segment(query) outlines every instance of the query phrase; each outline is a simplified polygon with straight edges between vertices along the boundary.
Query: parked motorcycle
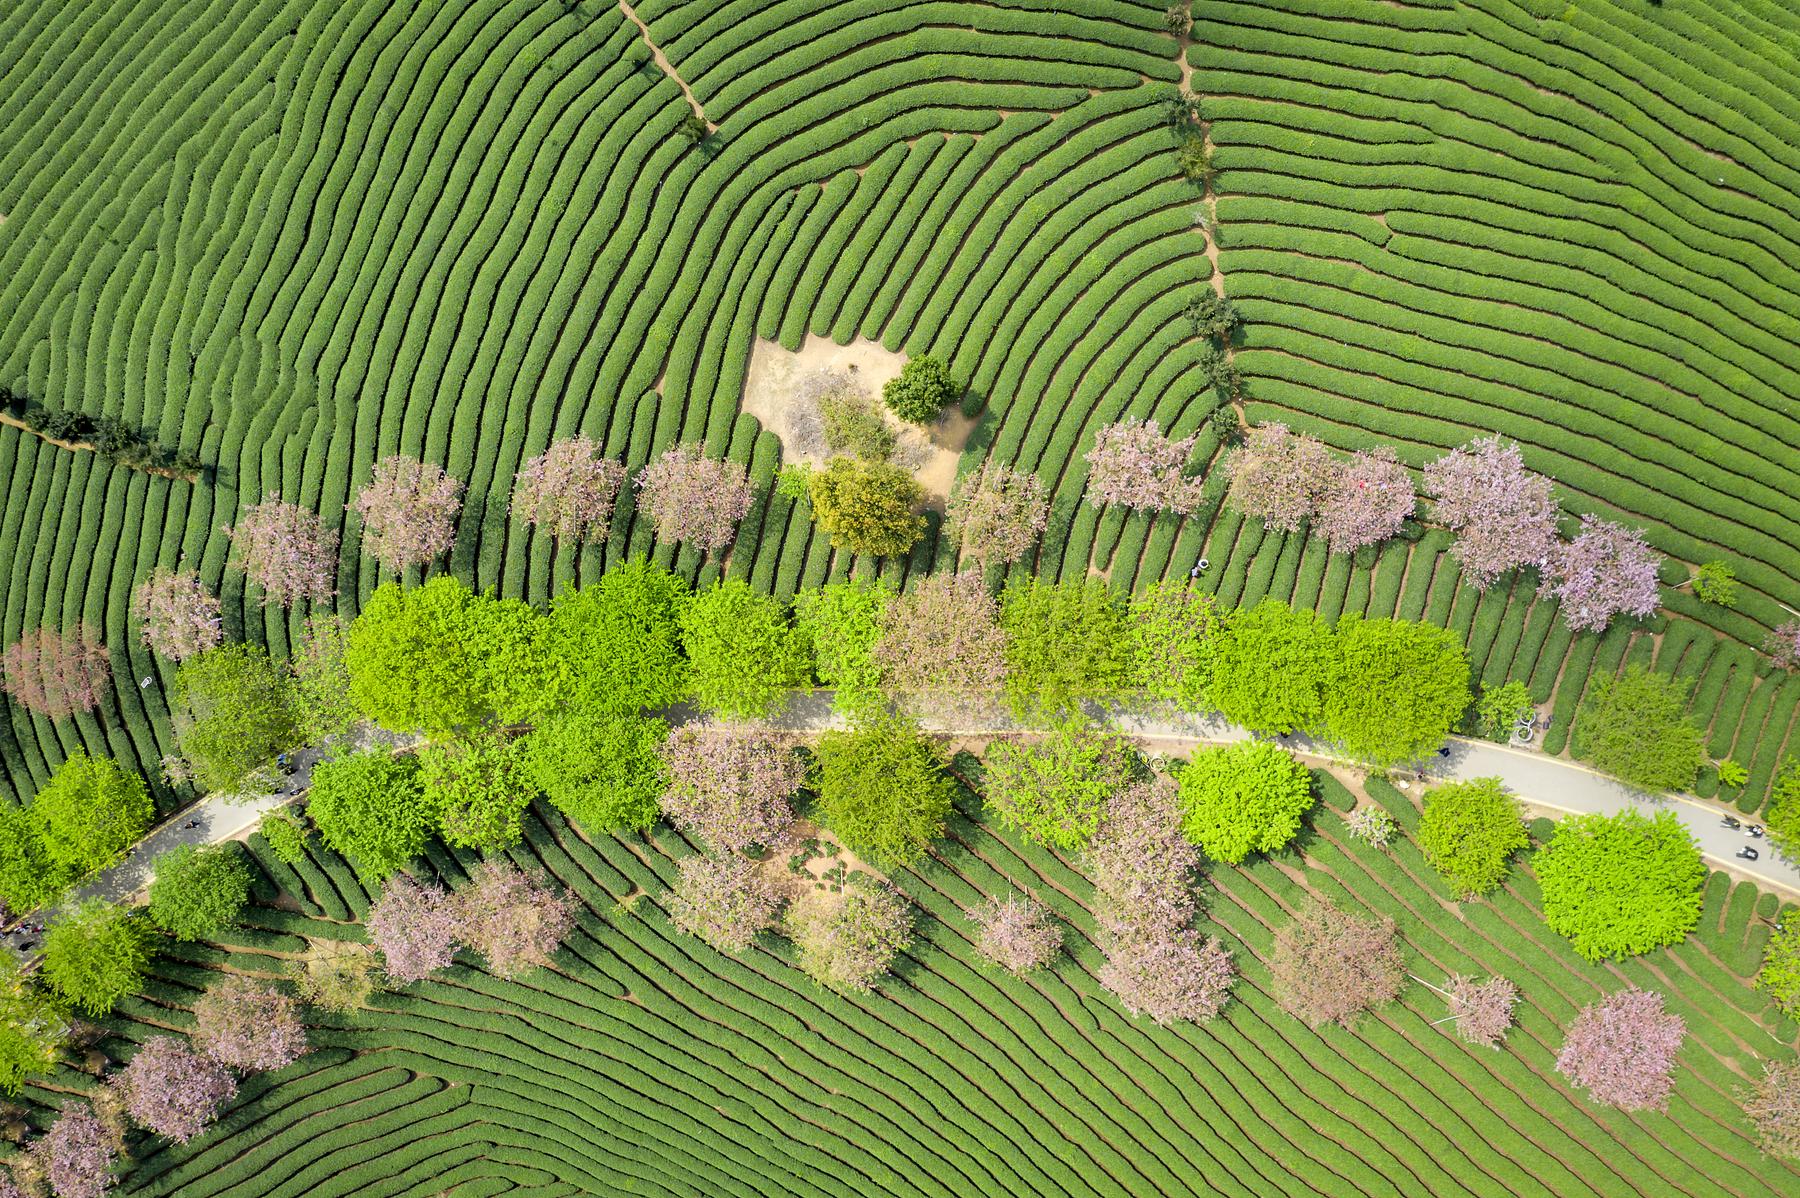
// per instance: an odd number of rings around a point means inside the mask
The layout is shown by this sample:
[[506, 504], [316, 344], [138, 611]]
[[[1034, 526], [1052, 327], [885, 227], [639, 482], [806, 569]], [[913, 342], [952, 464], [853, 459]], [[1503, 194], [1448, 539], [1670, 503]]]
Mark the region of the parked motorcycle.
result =
[[1721, 823], [1723, 827], [1734, 830], [1738, 830], [1741, 826], [1740, 821], [1734, 817], [1727, 815], [1722, 818]]
[[1739, 850], [1735, 855], [1739, 858], [1751, 861], [1756, 861], [1759, 857], [1759, 853], [1757, 849], [1749, 846], [1745, 846]]
[[1755, 838], [1762, 838], [1765, 834], [1764, 826], [1759, 824], [1749, 824], [1743, 829], [1746, 835]]

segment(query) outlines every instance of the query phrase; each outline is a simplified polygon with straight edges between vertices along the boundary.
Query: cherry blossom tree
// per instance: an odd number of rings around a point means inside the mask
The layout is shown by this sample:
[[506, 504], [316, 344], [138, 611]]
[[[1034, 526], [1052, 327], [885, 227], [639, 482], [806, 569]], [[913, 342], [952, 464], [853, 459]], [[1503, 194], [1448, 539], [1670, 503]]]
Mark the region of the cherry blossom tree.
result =
[[1283, 423], [1272, 423], [1255, 426], [1247, 432], [1243, 445], [1229, 456], [1225, 465], [1230, 481], [1230, 502], [1241, 514], [1262, 520], [1267, 527], [1294, 533], [1319, 511], [1338, 474], [1339, 466], [1323, 443], [1312, 437], [1294, 433]]
[[1665, 1109], [1672, 1086], [1674, 1059], [1685, 1037], [1685, 1020], [1665, 1011], [1662, 994], [1632, 987], [1585, 1006], [1568, 1031], [1555, 1067], [1576, 1085], [1587, 1089], [1592, 1101], [1624, 1110]]
[[1549, 563], [1558, 546], [1556, 530], [1557, 513], [1552, 480], [1524, 468], [1522, 453], [1516, 444], [1503, 444], [1497, 436], [1471, 442], [1424, 466], [1424, 490], [1434, 501], [1435, 518], [1458, 535], [1452, 549], [1471, 585], [1483, 591], [1511, 568]]
[[1760, 1149], [1769, 1156], [1800, 1159], [1800, 1062], [1769, 1061], [1755, 1085], [1743, 1096], [1745, 1113], [1758, 1134]]
[[220, 1063], [244, 1071], [276, 1070], [301, 1057], [308, 1049], [295, 998], [269, 985], [241, 975], [233, 975], [210, 987], [194, 1006], [196, 1026], [192, 1034], [194, 1045]]
[[1417, 500], [1411, 475], [1389, 447], [1356, 452], [1348, 461], [1339, 465], [1321, 499], [1314, 527], [1326, 536], [1331, 552], [1348, 553], [1367, 545], [1375, 544], [1397, 535], [1416, 509]]
[[27, 633], [0, 653], [0, 685], [13, 700], [32, 712], [56, 721], [99, 706], [111, 679], [110, 656], [94, 630], [83, 623], [73, 633], [45, 626]]
[[1176, 784], [1162, 774], [1130, 785], [1113, 798], [1087, 851], [1088, 872], [1097, 895], [1097, 914], [1103, 931], [1118, 941], [1136, 941], [1186, 926], [1196, 910], [1188, 878], [1199, 863], [1199, 850], [1183, 836]]
[[339, 543], [339, 533], [327, 530], [320, 516], [309, 509], [282, 502], [279, 492], [271, 492], [262, 502], [245, 509], [237, 524], [223, 529], [232, 542], [234, 552], [249, 581], [264, 590], [264, 604], [291, 606], [305, 598], [320, 603], [331, 598]]
[[1176, 441], [1166, 437], [1155, 421], [1127, 418], [1098, 431], [1093, 448], [1085, 455], [1089, 466], [1087, 487], [1090, 504], [1145, 509], [1168, 509], [1182, 514], [1191, 511], [1201, 503], [1202, 479], [1184, 476], [1185, 465], [1198, 440], [1198, 433]]
[[756, 864], [736, 852], [691, 855], [680, 862], [677, 882], [665, 896], [671, 922], [678, 930], [694, 936], [719, 951], [737, 955], [752, 946], [760, 933], [776, 926], [783, 897]]
[[1344, 817], [1347, 831], [1349, 835], [1377, 849], [1386, 848], [1395, 834], [1396, 826], [1391, 816], [1383, 809], [1370, 805], [1364, 805], [1354, 810]]
[[100, 1198], [108, 1192], [112, 1182], [111, 1170], [119, 1152], [114, 1138], [89, 1104], [71, 1104], [65, 1108], [43, 1137], [31, 1145], [29, 1153], [55, 1198]]
[[1564, 623], [1573, 631], [1603, 631], [1618, 614], [1642, 618], [1655, 614], [1660, 601], [1658, 575], [1661, 559], [1649, 548], [1641, 532], [1589, 515], [1582, 517], [1579, 535], [1552, 555], [1545, 574], [1545, 590], [1560, 601]]
[[574, 912], [570, 898], [504, 860], [489, 858], [476, 867], [470, 883], [457, 892], [456, 899], [464, 938], [469, 947], [483, 956], [492, 972], [504, 978], [515, 978], [534, 968], [549, 965], [551, 957], [574, 927]]
[[1099, 982], [1118, 998], [1130, 1016], [1148, 1015], [1160, 1025], [1180, 1020], [1205, 1021], [1217, 1015], [1226, 1001], [1235, 973], [1229, 953], [1216, 936], [1202, 941], [1198, 933], [1186, 928], [1159, 935], [1126, 940], [1112, 948], [1098, 975]]
[[964, 914], [978, 927], [973, 946], [983, 958], [1016, 974], [1022, 974], [1046, 965], [1062, 951], [1063, 935], [1050, 911], [1042, 904], [1022, 895], [1010, 894], [1004, 897], [992, 895]]
[[794, 819], [790, 798], [805, 782], [805, 766], [795, 752], [755, 733], [731, 729], [685, 726], [673, 732], [659, 750], [670, 780], [661, 802], [665, 815], [678, 827], [697, 836], [716, 852], [730, 852], [773, 843]]
[[449, 549], [454, 539], [456, 521], [462, 509], [462, 483], [438, 466], [404, 455], [392, 455], [380, 461], [349, 507], [364, 518], [363, 549], [385, 566], [397, 572], [413, 565], [423, 565]]
[[369, 942], [383, 954], [386, 976], [402, 985], [423, 979], [452, 963], [463, 935], [463, 922], [459, 904], [437, 884], [422, 885], [403, 872], [389, 879], [367, 914], [365, 926]]
[[943, 529], [946, 536], [959, 544], [964, 554], [986, 563], [1005, 564], [1022, 558], [1031, 550], [1047, 526], [1050, 508], [1044, 485], [1036, 475], [992, 460], [957, 482], [950, 495]]
[[1392, 917], [1370, 919], [1348, 913], [1315, 898], [1276, 933], [1270, 966], [1278, 1002], [1314, 1028], [1333, 1021], [1349, 1029], [1361, 1011], [1394, 1000], [1404, 987], [1405, 975]]
[[542, 454], [527, 461], [516, 474], [510, 505], [515, 517], [562, 541], [602, 543], [607, 537], [617, 495], [627, 473], [623, 464], [602, 455], [599, 444], [584, 435], [555, 441]]
[[225, 1064], [199, 1053], [182, 1041], [165, 1035], [147, 1039], [126, 1068], [110, 1083], [117, 1087], [133, 1122], [183, 1144], [202, 1132], [236, 1093], [237, 1082]]
[[1480, 983], [1467, 976], [1459, 975], [1449, 980], [1445, 992], [1455, 1030], [1465, 1041], [1496, 1048], [1514, 1022], [1514, 1009], [1519, 997], [1517, 986], [1508, 979], [1497, 976]]
[[1785, 622], [1773, 630], [1765, 643], [1765, 650], [1771, 657], [1777, 669], [1794, 669], [1800, 666], [1800, 618]]
[[177, 662], [218, 645], [223, 640], [221, 603], [204, 585], [197, 571], [159, 568], [151, 572], [132, 592], [132, 615], [141, 622], [143, 642], [162, 657]]
[[914, 707], [940, 703], [976, 702], [997, 695], [1006, 675], [1006, 636], [999, 622], [999, 604], [977, 571], [929, 575], [892, 600], [883, 611], [873, 658], [882, 671], [885, 687]]
[[912, 934], [910, 909], [906, 899], [888, 883], [869, 880], [858, 873], [845, 882], [841, 895], [812, 892], [790, 906], [783, 926], [797, 948], [800, 968], [816, 981], [829, 988], [852, 993], [868, 991], [890, 967], [893, 958], [910, 942]]
[[641, 471], [635, 481], [638, 507], [652, 520], [658, 537], [666, 541], [684, 541], [704, 550], [718, 550], [732, 541], [738, 523], [748, 512], [755, 497], [746, 469], [741, 463], [707, 458], [701, 446], [684, 444], [671, 447]]

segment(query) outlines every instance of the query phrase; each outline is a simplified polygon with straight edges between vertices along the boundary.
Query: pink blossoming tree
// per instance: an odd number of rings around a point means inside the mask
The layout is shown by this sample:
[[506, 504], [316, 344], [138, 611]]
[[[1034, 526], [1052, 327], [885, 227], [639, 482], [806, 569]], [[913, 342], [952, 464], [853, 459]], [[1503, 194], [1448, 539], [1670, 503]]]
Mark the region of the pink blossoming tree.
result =
[[192, 1037], [195, 1045], [214, 1059], [233, 1068], [245, 1071], [277, 1070], [301, 1057], [308, 1049], [295, 998], [267, 984], [242, 976], [231, 976], [209, 988], [193, 1007], [196, 1024]]
[[369, 911], [365, 925], [369, 942], [383, 954], [387, 977], [402, 985], [423, 979], [452, 964], [464, 930], [458, 903], [438, 884], [422, 885], [403, 872], [389, 879]]
[[683, 541], [703, 550], [718, 550], [732, 541], [738, 522], [748, 513], [755, 496], [746, 468], [740, 463], [707, 458], [699, 445], [674, 445], [643, 469], [635, 481], [638, 507], [651, 519], [660, 540]]
[[470, 948], [483, 956], [491, 970], [500, 977], [515, 978], [534, 968], [545, 966], [574, 927], [574, 912], [570, 898], [504, 860], [488, 859], [477, 866], [470, 883], [457, 892], [456, 897], [464, 939]]
[[1002, 463], [991, 461], [959, 480], [950, 495], [944, 527], [945, 536], [958, 543], [965, 555], [986, 563], [1003, 564], [1021, 559], [1031, 550], [1047, 526], [1051, 506], [1042, 483], [1035, 474], [1017, 470]]
[[1450, 1012], [1457, 1033], [1467, 1042], [1496, 1048], [1514, 1022], [1514, 1009], [1519, 997], [1517, 986], [1506, 978], [1495, 976], [1484, 982], [1476, 982], [1473, 978], [1459, 975], [1449, 980], [1446, 991]]
[[1294, 533], [1318, 513], [1337, 476], [1339, 467], [1326, 447], [1316, 438], [1291, 432], [1285, 424], [1271, 423], [1250, 428], [1241, 447], [1230, 455], [1225, 466], [1231, 481], [1229, 494], [1232, 505], [1243, 515], [1261, 520], [1268, 528]]
[[1315, 527], [1326, 537], [1332, 552], [1349, 553], [1397, 535], [1418, 506], [1411, 475], [1389, 447], [1360, 451], [1338, 467], [1320, 502]]
[[999, 605], [977, 571], [930, 574], [888, 603], [882, 613], [874, 657], [888, 690], [912, 707], [975, 702], [997, 695], [1006, 675], [1006, 637], [999, 620]]
[[627, 472], [620, 462], [602, 455], [599, 444], [584, 435], [553, 442], [544, 453], [527, 461], [516, 474], [510, 507], [515, 517], [562, 541], [602, 543], [608, 535], [616, 498]]
[[84, 624], [71, 633], [44, 626], [27, 633], [0, 653], [0, 685], [15, 702], [35, 713], [55, 721], [99, 706], [110, 682], [110, 656], [93, 629]]
[[1494, 438], [1478, 439], [1424, 466], [1424, 490], [1433, 499], [1435, 518], [1458, 535], [1451, 552], [1458, 559], [1470, 584], [1483, 591], [1510, 569], [1547, 564], [1557, 548], [1556, 509], [1551, 479], [1525, 469], [1519, 447]]
[[1278, 1002], [1313, 1028], [1334, 1021], [1349, 1029], [1361, 1011], [1394, 1000], [1404, 987], [1405, 975], [1392, 917], [1374, 919], [1353, 915], [1315, 898], [1277, 933], [1269, 965]]
[[204, 1130], [236, 1093], [236, 1080], [223, 1063], [195, 1051], [183, 1041], [160, 1035], [146, 1041], [123, 1072], [114, 1078], [129, 1116], [139, 1125], [183, 1144]]
[[223, 640], [221, 603], [205, 586], [195, 570], [170, 570], [158, 567], [133, 590], [131, 607], [132, 615], [142, 624], [142, 639], [156, 654], [176, 662], [217, 646]]
[[693, 935], [719, 951], [737, 955], [752, 946], [760, 933], [775, 926], [782, 902], [781, 894], [754, 863], [735, 852], [693, 855], [680, 861], [678, 880], [665, 898], [672, 924], [682, 932]]
[[675, 730], [659, 749], [670, 781], [660, 803], [666, 816], [681, 830], [694, 834], [718, 853], [774, 843], [794, 818], [790, 798], [805, 782], [805, 767], [796, 753], [758, 734], [726, 728], [700, 728], [689, 726]]
[[449, 549], [454, 539], [456, 521], [461, 512], [463, 484], [436, 465], [403, 455], [392, 455], [380, 461], [349, 507], [364, 518], [363, 549], [389, 569], [399, 571], [413, 565], [423, 565]]
[[1089, 503], [1151, 510], [1168, 509], [1182, 514], [1191, 511], [1201, 503], [1202, 479], [1184, 475], [1186, 463], [1198, 441], [1198, 433], [1176, 441], [1166, 436], [1155, 421], [1127, 418], [1098, 431], [1093, 448], [1085, 455], [1089, 466], [1087, 488]]
[[1216, 1017], [1226, 1002], [1235, 974], [1230, 955], [1216, 936], [1202, 941], [1197, 932], [1184, 928], [1160, 935], [1124, 941], [1112, 948], [1098, 975], [1102, 985], [1114, 994], [1131, 1016], [1147, 1015], [1160, 1025], [1182, 1020], [1200, 1022]]
[[1800, 1159], [1800, 1062], [1784, 1062], [1768, 1061], [1762, 1075], [1744, 1096], [1744, 1110], [1756, 1132], [1762, 1151], [1771, 1156]]
[[1776, 667], [1783, 669], [1794, 669], [1800, 666], [1800, 618], [1785, 622], [1773, 630], [1765, 644], [1765, 650], [1771, 657]]
[[1189, 879], [1199, 862], [1199, 850], [1182, 835], [1176, 786], [1168, 777], [1159, 776], [1132, 784], [1113, 798], [1087, 852], [1088, 871], [1096, 892], [1098, 917], [1103, 931], [1118, 941], [1137, 941], [1187, 925], [1196, 910]]
[[84, 1103], [66, 1106], [44, 1137], [31, 1145], [30, 1155], [56, 1198], [102, 1198], [111, 1186], [111, 1170], [118, 1153], [113, 1136], [91, 1107]]
[[1553, 555], [1546, 571], [1545, 590], [1560, 601], [1564, 623], [1573, 631], [1602, 631], [1620, 614], [1641, 618], [1655, 614], [1660, 600], [1658, 572], [1662, 560], [1648, 547], [1641, 532], [1590, 515], [1582, 517], [1579, 535]]
[[858, 873], [845, 882], [841, 897], [810, 893], [790, 906], [783, 926], [795, 945], [801, 969], [823, 986], [845, 992], [867, 992], [889, 970], [892, 960], [912, 939], [912, 921], [909, 904], [900, 892], [885, 882], [870, 881]]
[[308, 509], [281, 501], [279, 492], [271, 492], [262, 502], [245, 509], [236, 526], [225, 526], [238, 562], [250, 582], [264, 589], [264, 604], [291, 606], [305, 598], [319, 603], [331, 598], [339, 543], [338, 532], [328, 531], [319, 515]]
[[1004, 897], [991, 896], [965, 914], [976, 926], [975, 949], [984, 959], [1016, 974], [1022, 974], [1046, 965], [1062, 951], [1063, 935], [1052, 914], [1044, 905], [1022, 895], [1010, 894]]
[[1555, 1067], [1576, 1085], [1587, 1089], [1593, 1101], [1625, 1110], [1666, 1109], [1675, 1057], [1685, 1037], [1685, 1023], [1680, 1017], [1666, 1012], [1662, 994], [1630, 987], [1584, 1007], [1568, 1032]]

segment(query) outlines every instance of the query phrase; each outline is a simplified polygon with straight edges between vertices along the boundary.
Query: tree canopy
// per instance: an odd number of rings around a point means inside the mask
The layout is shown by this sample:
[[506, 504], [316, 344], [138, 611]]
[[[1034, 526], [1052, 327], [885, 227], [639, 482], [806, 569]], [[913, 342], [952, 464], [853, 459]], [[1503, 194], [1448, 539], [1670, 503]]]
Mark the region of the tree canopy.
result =
[[556, 675], [564, 701], [571, 705], [633, 713], [664, 708], [686, 697], [689, 685], [686, 661], [681, 652], [679, 617], [693, 596], [686, 582], [668, 570], [639, 557], [613, 567], [594, 583], [578, 590], [566, 589], [553, 603], [550, 620], [553, 652], [558, 664]]
[[691, 695], [700, 705], [728, 718], [763, 718], [782, 710], [792, 690], [810, 689], [811, 663], [806, 638], [790, 624], [783, 601], [757, 592], [741, 579], [723, 580], [695, 597], [678, 615], [682, 642], [690, 663]]
[[1323, 693], [1322, 731], [1350, 756], [1382, 768], [1417, 759], [1434, 751], [1460, 720], [1470, 702], [1470, 671], [1459, 634], [1424, 622], [1383, 618], [1367, 619], [1352, 612], [1341, 619], [1336, 627], [1336, 651], [1330, 658], [1332, 673]]
[[23, 963], [16, 954], [0, 952], [0, 1093], [16, 1094], [26, 1077], [50, 1072], [55, 1066], [59, 1050], [68, 1032], [68, 1023], [54, 1003], [34, 986], [23, 970]]
[[272, 762], [280, 752], [296, 747], [303, 740], [297, 701], [291, 676], [258, 647], [235, 642], [207, 650], [185, 660], [177, 670], [170, 700], [181, 753], [193, 767], [196, 780], [204, 789], [229, 792], [240, 788], [254, 772]]
[[437, 812], [428, 804], [416, 762], [381, 748], [343, 755], [314, 767], [307, 809], [325, 844], [350, 858], [361, 874], [375, 881], [387, 877], [422, 852], [437, 826]]
[[536, 785], [562, 813], [592, 835], [650, 827], [658, 815], [657, 797], [662, 787], [662, 767], [656, 752], [668, 731], [662, 719], [573, 706], [538, 725], [529, 737], [525, 766]]
[[923, 487], [906, 471], [888, 462], [868, 462], [835, 456], [824, 469], [810, 475], [809, 496], [817, 523], [829, 534], [834, 548], [862, 555], [895, 557], [907, 553], [925, 530], [925, 519], [914, 510], [924, 499]]
[[436, 816], [441, 834], [450, 845], [492, 852], [516, 845], [522, 834], [521, 818], [537, 791], [526, 766], [530, 738], [514, 738], [501, 734], [481, 734], [425, 745], [418, 753], [424, 807]]
[[1208, 710], [1214, 660], [1223, 623], [1212, 596], [1179, 580], [1162, 580], [1130, 600], [1129, 612], [1133, 642], [1135, 684], [1153, 698], [1165, 701], [1184, 711]]
[[1309, 608], [1294, 609], [1279, 600], [1266, 599], [1255, 607], [1233, 611], [1224, 619], [1224, 632], [1214, 656], [1210, 701], [1225, 717], [1255, 732], [1283, 734], [1318, 726], [1324, 711], [1324, 690], [1336, 674], [1333, 631]]
[[953, 800], [954, 787], [939, 748], [908, 719], [884, 715], [848, 729], [829, 729], [820, 736], [816, 752], [818, 809], [826, 826], [851, 850], [882, 868], [907, 864], [919, 858], [932, 840], [941, 835]]
[[874, 648], [881, 635], [883, 615], [894, 594], [888, 583], [858, 580], [828, 584], [816, 590], [803, 591], [795, 600], [796, 625], [812, 649], [817, 675], [824, 685], [834, 688], [835, 709], [852, 716], [879, 710], [884, 701], [881, 685], [884, 674]]
[[1062, 849], [1080, 849], [1094, 836], [1110, 798], [1129, 785], [1139, 771], [1136, 752], [1127, 736], [1093, 725], [1078, 716], [1065, 718], [1049, 736], [1038, 742], [995, 742], [989, 749], [984, 772], [984, 801], [1005, 828], [1020, 830], [1028, 840]]
[[1706, 757], [1702, 730], [1685, 716], [1691, 680], [1668, 677], [1634, 664], [1617, 677], [1605, 673], [1591, 681], [1577, 715], [1574, 747], [1576, 754], [1600, 770], [1638, 789], [1654, 792], [1692, 788]]
[[1528, 846], [1528, 839], [1519, 802], [1506, 790], [1499, 778], [1488, 777], [1438, 786], [1427, 793], [1417, 837], [1422, 853], [1462, 899], [1493, 890], [1505, 878], [1512, 855]]
[[1178, 775], [1183, 834], [1214, 860], [1236, 865], [1252, 852], [1271, 852], [1291, 842], [1315, 800], [1310, 775], [1302, 764], [1277, 745], [1261, 741], [1240, 741], [1229, 745], [1198, 750]]
[[153, 922], [176, 939], [186, 941], [210, 939], [234, 924], [248, 899], [251, 874], [238, 843], [227, 841], [207, 847], [178, 846], [161, 855], [155, 863], [153, 880], [149, 889], [149, 914]]
[[62, 999], [91, 1018], [109, 1013], [118, 1000], [139, 990], [150, 957], [149, 932], [131, 909], [96, 898], [83, 901], [49, 926], [44, 938], [41, 971], [43, 978]]
[[1569, 938], [1578, 953], [1589, 960], [1620, 958], [1683, 941], [1699, 920], [1706, 869], [1693, 838], [1674, 812], [1663, 810], [1650, 817], [1629, 808], [1612, 815], [1592, 814], [1565, 818], [1558, 823], [1549, 843], [1535, 854], [1533, 865], [1539, 881], [1545, 918], [1552, 930]]
[[0, 803], [0, 900], [15, 912], [27, 912], [52, 903], [74, 883], [112, 864], [147, 830], [155, 814], [144, 781], [107, 757], [93, 757], [78, 748], [70, 753], [41, 790], [23, 807]]
[[1784, 766], [1777, 778], [1766, 809], [1765, 820], [1769, 840], [1774, 848], [1790, 861], [1800, 861], [1800, 759], [1790, 759]]
[[945, 363], [930, 355], [922, 355], [907, 361], [898, 376], [884, 384], [883, 398], [890, 409], [903, 420], [918, 424], [928, 424], [937, 419], [943, 408], [960, 397], [963, 387], [954, 379]]
[[1124, 606], [1104, 581], [1089, 577], [1059, 583], [1029, 577], [1008, 585], [1001, 597], [1000, 622], [1006, 638], [1006, 700], [1020, 719], [1033, 714], [1056, 716], [1075, 710], [1082, 700], [1112, 698], [1124, 692], [1134, 679], [1134, 645]]

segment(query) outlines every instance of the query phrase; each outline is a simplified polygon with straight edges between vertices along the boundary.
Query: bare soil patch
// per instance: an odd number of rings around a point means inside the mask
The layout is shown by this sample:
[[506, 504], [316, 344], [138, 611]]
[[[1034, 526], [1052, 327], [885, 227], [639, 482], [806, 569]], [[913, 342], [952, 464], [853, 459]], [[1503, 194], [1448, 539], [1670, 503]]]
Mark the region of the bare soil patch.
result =
[[952, 406], [929, 428], [906, 424], [879, 403], [882, 386], [899, 375], [907, 356], [886, 349], [880, 343], [860, 337], [843, 346], [828, 338], [808, 335], [798, 354], [759, 337], [754, 343], [740, 407], [776, 436], [782, 444], [782, 464], [823, 465], [830, 456], [818, 407], [822, 379], [836, 374], [876, 400], [884, 420], [895, 433], [897, 445], [893, 460], [911, 473], [927, 494], [926, 506], [942, 511], [955, 480], [958, 462], [977, 421]]
[[841, 904], [844, 882], [858, 871], [886, 882], [886, 876], [845, 847], [832, 835], [808, 820], [797, 819], [790, 827], [782, 842], [771, 846], [759, 863], [759, 869], [776, 889], [791, 902], [804, 899], [811, 903], [835, 906]]

